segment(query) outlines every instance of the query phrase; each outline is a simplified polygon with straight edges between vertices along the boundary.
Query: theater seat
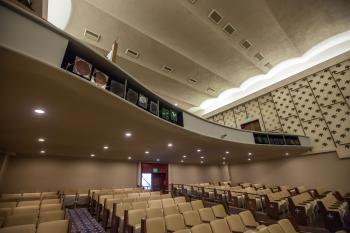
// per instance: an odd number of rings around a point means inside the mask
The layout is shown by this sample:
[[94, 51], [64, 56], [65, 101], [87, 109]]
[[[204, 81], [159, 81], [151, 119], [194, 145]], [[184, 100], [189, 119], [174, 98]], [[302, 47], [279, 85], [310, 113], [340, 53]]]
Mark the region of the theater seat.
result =
[[231, 232], [227, 223], [225, 219], [216, 219], [218, 220], [214, 220], [210, 222], [210, 225], [212, 229], [213, 233], [231, 233]]
[[17, 205], [18, 207], [29, 206], [39, 206], [40, 204], [40, 200], [33, 200], [35, 201], [31, 200], [33, 201], [20, 201]]
[[180, 197], [175, 197], [174, 200], [175, 204], [184, 203], [186, 203], [186, 198], [183, 196], [178, 196]]
[[243, 222], [246, 227], [251, 228], [261, 229], [265, 227], [264, 225], [259, 225], [259, 223], [257, 223], [251, 211], [247, 210], [247, 211], [240, 212], [239, 215], [241, 218]]
[[62, 205], [60, 204], [44, 204], [46, 205], [41, 205], [40, 210], [40, 212], [53, 211], [62, 210]]
[[162, 201], [160, 200], [151, 200], [147, 202], [149, 203], [148, 204], [149, 208], [160, 208], [164, 207], [162, 205]]
[[39, 219], [39, 223], [51, 221], [60, 220], [64, 220], [65, 218], [65, 212], [62, 210], [55, 210], [57, 211], [40, 212]]
[[145, 232], [150, 233], [166, 233], [167, 231], [166, 232], [165, 222], [163, 218], [161, 217], [156, 217], [158, 218], [154, 218], [146, 219], [145, 224]]
[[204, 205], [202, 200], [196, 200], [191, 202], [192, 208], [194, 210], [198, 210], [205, 207], [204, 206]]
[[199, 213], [197, 211], [193, 211], [193, 210], [191, 211], [187, 211], [183, 213], [183, 215], [186, 227], [187, 226], [192, 227], [196, 225], [202, 224], [202, 222], [200, 218]]
[[146, 217], [148, 218], [163, 217], [163, 209], [161, 208], [147, 208], [146, 211]]
[[39, 212], [39, 206], [22, 206], [24, 207], [19, 207], [13, 208], [12, 213], [13, 215], [17, 215], [32, 214], [38, 214]]
[[297, 233], [297, 232], [291, 222], [287, 219], [281, 219], [283, 220], [279, 220], [278, 223], [285, 233]]
[[192, 233], [212, 233], [212, 230], [209, 224], [207, 223], [202, 223], [204, 224], [197, 225], [192, 227], [191, 230]]
[[68, 228], [69, 223], [68, 220], [56, 220], [58, 221], [54, 221], [46, 222], [38, 224], [38, 226], [37, 233], [67, 233], [69, 226]]
[[226, 211], [223, 205], [221, 204], [217, 205], [211, 207], [213, 211], [215, 217], [218, 218], [225, 218], [227, 215]]
[[271, 224], [273, 225], [269, 225], [267, 228], [270, 233], [286, 233], [279, 224]]
[[242, 233], [246, 231], [247, 230], [245, 226], [242, 221], [240, 216], [235, 214], [236, 215], [232, 215], [228, 216], [225, 218], [231, 231], [233, 232], [237, 232]]
[[210, 223], [212, 221], [216, 219], [213, 212], [211, 208], [202, 208], [198, 210], [201, 220], [206, 223]]
[[17, 203], [18, 202], [0, 202], [0, 206], [1, 210], [3, 208], [12, 208], [16, 207]]
[[180, 213], [183, 213], [187, 211], [191, 211], [192, 209], [192, 207], [190, 203], [188, 202], [184, 202], [186, 203], [178, 203], [178, 208]]
[[60, 204], [61, 203], [60, 199], [56, 198], [51, 198], [53, 199], [48, 199], [42, 200], [41, 205], [52, 204]]
[[184, 230], [180, 230], [173, 232], [176, 233], [190, 233], [192, 232], [188, 229], [182, 229]]
[[36, 231], [36, 225], [34, 224], [27, 224], [29, 225], [12, 226], [8, 227], [0, 228], [0, 233], [35, 233]]
[[145, 201], [141, 201], [137, 202], [133, 202], [132, 205], [132, 209], [146, 209], [148, 207], [148, 203]]
[[4, 225], [5, 227], [12, 226], [25, 225], [32, 224], [36, 224], [37, 222], [37, 214], [26, 214], [22, 215], [15, 215], [7, 216], [5, 220]]
[[169, 205], [171, 206], [167, 206], [163, 208], [164, 214], [165, 216], [175, 214], [179, 214], [179, 211], [176, 205]]
[[140, 233], [141, 231], [141, 220], [145, 218], [146, 216], [146, 211], [143, 209], [138, 209], [134, 210], [128, 210], [128, 220], [127, 224], [131, 227], [133, 228], [133, 230], [132, 232], [136, 233]]
[[172, 206], [175, 205], [174, 199], [170, 198], [168, 198], [160, 200], [162, 201], [162, 204], [163, 208], [168, 206]]
[[180, 230], [186, 229], [186, 228], [183, 217], [181, 214], [173, 214], [175, 215], [171, 215], [165, 216], [165, 222], [167, 231], [171, 231], [172, 232]]

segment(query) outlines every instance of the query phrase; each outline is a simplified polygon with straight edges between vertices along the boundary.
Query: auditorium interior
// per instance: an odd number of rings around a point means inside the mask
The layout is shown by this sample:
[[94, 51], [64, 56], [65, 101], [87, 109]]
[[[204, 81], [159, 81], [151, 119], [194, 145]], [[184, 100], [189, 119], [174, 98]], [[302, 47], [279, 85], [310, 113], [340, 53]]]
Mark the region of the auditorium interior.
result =
[[46, 0], [0, 0], [0, 105], [0, 233], [328, 233], [350, 233], [350, 0]]

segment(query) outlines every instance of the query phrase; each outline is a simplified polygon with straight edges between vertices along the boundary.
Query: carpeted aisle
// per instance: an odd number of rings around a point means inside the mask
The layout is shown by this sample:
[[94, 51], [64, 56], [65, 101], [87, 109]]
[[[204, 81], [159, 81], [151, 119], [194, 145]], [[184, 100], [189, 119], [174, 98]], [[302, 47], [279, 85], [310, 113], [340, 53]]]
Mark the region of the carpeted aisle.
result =
[[68, 209], [68, 214], [72, 222], [71, 233], [75, 233], [79, 232], [80, 233], [105, 233], [104, 229], [102, 227], [90, 214], [86, 208], [77, 208], [73, 209]]

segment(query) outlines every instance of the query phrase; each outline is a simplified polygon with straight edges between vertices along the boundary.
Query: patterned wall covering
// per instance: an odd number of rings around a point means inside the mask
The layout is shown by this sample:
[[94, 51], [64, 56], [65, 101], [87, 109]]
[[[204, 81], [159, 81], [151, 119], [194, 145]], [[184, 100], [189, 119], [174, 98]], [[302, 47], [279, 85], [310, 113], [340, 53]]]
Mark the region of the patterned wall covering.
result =
[[339, 157], [350, 155], [350, 59], [349, 59], [289, 84], [257, 98], [211, 117], [208, 120], [231, 127], [240, 128], [241, 124], [258, 119], [261, 127], [262, 131], [273, 132], [280, 132], [303, 135], [310, 137], [314, 152], [332, 150], [337, 150]]

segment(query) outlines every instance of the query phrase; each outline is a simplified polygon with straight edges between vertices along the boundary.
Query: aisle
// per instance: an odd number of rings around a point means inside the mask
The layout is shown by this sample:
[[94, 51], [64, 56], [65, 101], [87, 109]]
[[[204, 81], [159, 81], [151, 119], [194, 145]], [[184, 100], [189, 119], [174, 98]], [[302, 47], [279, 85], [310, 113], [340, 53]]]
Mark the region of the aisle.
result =
[[84, 233], [105, 233], [105, 232], [101, 225], [93, 218], [86, 208], [77, 208], [73, 209], [68, 209], [68, 214], [72, 222], [71, 233], [77, 233], [75, 232]]

